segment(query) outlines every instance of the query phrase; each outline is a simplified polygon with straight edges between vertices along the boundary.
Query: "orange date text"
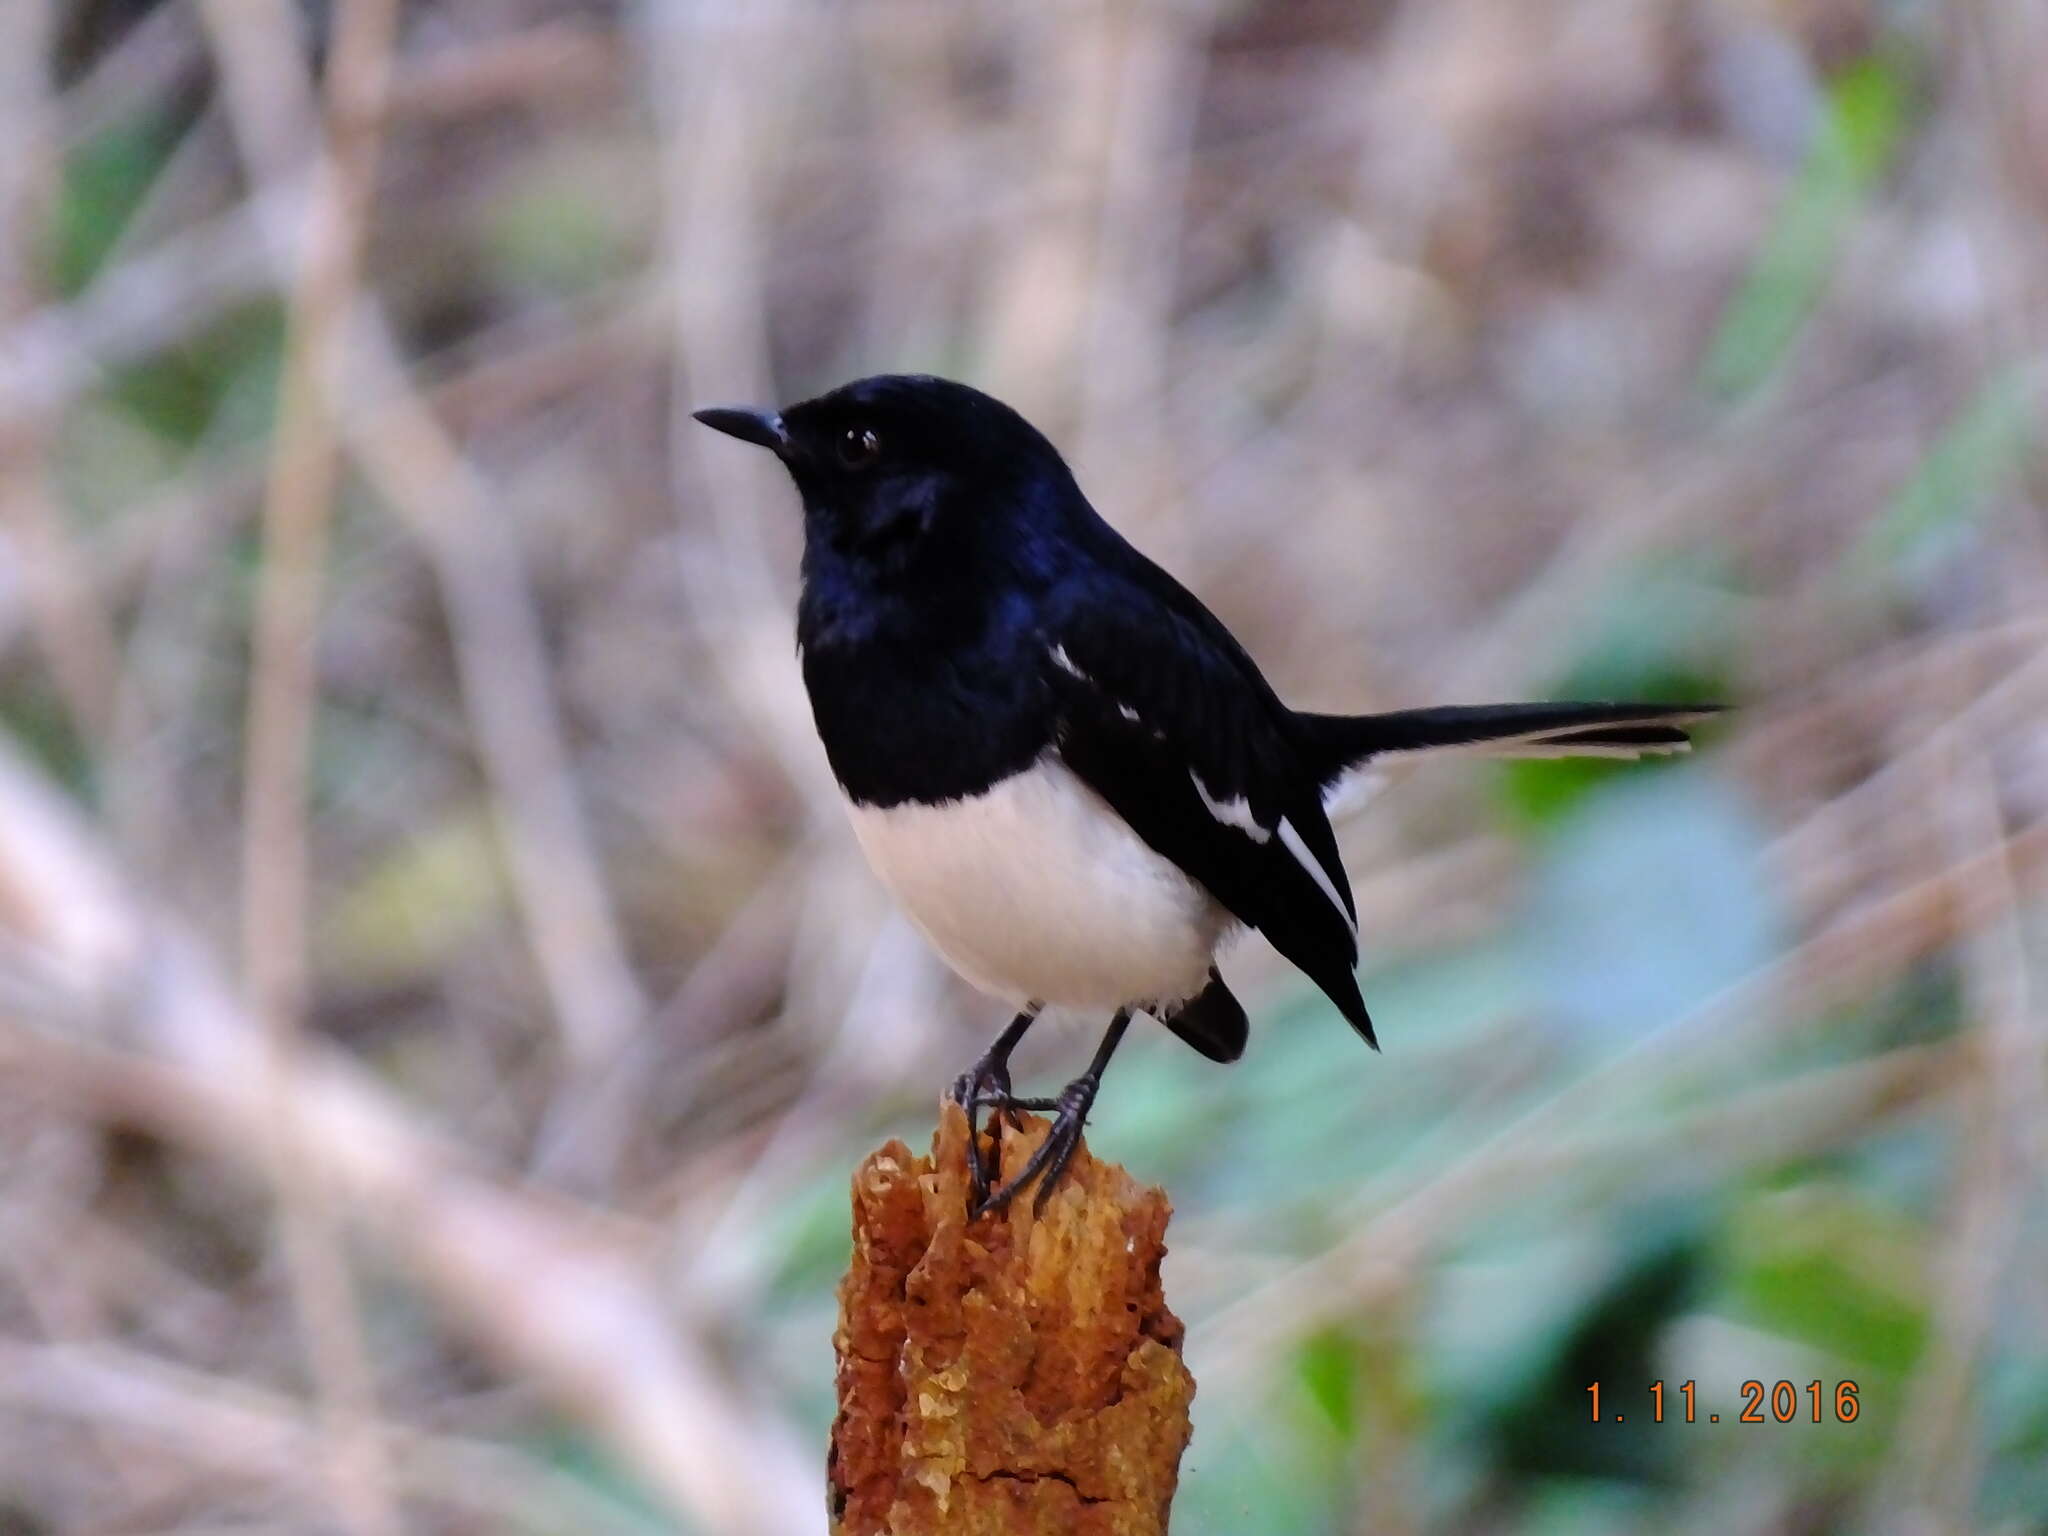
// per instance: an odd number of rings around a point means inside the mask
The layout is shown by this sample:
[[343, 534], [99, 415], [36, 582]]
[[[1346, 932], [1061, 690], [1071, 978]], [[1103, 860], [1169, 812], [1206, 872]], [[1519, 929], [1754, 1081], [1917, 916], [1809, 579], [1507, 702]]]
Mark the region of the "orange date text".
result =
[[[1846, 1379], [1832, 1384], [1816, 1379], [1800, 1385], [1785, 1379], [1770, 1385], [1753, 1379], [1740, 1383], [1741, 1411], [1733, 1414], [1733, 1422], [1789, 1424], [1796, 1421], [1852, 1423], [1860, 1416], [1857, 1382]], [[1720, 1423], [1721, 1413], [1700, 1411], [1695, 1380], [1673, 1384], [1668, 1393], [1665, 1381], [1648, 1383], [1646, 1411], [1637, 1409], [1648, 1422], [1665, 1423], [1668, 1415], [1672, 1421]], [[1629, 1393], [1632, 1402], [1625, 1404], [1622, 1392], [1595, 1380], [1586, 1387], [1592, 1423], [1626, 1423], [1630, 1408], [1644, 1399]]]

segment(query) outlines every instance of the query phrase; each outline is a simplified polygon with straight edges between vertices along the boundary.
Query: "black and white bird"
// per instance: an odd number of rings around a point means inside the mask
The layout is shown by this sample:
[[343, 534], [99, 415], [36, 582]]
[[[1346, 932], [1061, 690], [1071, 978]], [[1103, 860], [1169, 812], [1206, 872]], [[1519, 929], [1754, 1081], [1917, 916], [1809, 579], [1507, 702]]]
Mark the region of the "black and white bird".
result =
[[[925, 375], [867, 377], [784, 410], [713, 408], [695, 413], [701, 423], [777, 454], [800, 491], [806, 532], [796, 633], [816, 726], [867, 859], [915, 925], [963, 978], [1019, 1010], [987, 1054], [954, 1085], [972, 1120], [986, 1107], [1054, 1110], [1053, 1131], [1020, 1175], [992, 1193], [975, 1157], [977, 1208], [995, 1209], [1041, 1173], [1040, 1202], [1056, 1186], [1133, 1010], [1147, 1012], [1212, 1061], [1234, 1061], [1247, 1045], [1247, 1017], [1215, 968], [1216, 951], [1237, 929], [1255, 929], [1321, 988], [1367, 1044], [1378, 1046], [1356, 979], [1357, 915], [1325, 803], [1352, 771], [1389, 759], [1461, 749], [1501, 756], [1635, 756], [1686, 750], [1685, 726], [1713, 710], [1657, 704], [1531, 703], [1343, 716], [1290, 710], [1225, 626], [1181, 584], [1125, 541], [1092, 507], [1054, 446], [1015, 411], [969, 386]], [[1089, 1069], [1052, 1100], [1013, 1097], [1007, 1058], [1045, 1006], [1112, 1015]]]

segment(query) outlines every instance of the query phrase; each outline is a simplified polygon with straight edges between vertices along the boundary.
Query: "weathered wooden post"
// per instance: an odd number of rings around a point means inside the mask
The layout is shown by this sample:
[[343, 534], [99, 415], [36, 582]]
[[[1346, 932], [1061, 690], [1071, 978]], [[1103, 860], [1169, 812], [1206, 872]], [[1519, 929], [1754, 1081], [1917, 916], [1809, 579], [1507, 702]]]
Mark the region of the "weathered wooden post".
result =
[[[837, 1417], [830, 1442], [829, 1491], [834, 1536], [1155, 1536], [1166, 1530], [1195, 1386], [1180, 1356], [1183, 1327], [1165, 1303], [1159, 1274], [1170, 1207], [1165, 1195], [1081, 1149], [1042, 1214], [1027, 1193], [999, 1214], [968, 1221], [967, 1118], [947, 1103], [928, 1159], [893, 1141], [867, 1158], [853, 1181], [854, 1258], [840, 1289]], [[1024, 1115], [996, 1132], [1005, 1178], [1020, 1168], [1048, 1131], [1045, 1120]]]

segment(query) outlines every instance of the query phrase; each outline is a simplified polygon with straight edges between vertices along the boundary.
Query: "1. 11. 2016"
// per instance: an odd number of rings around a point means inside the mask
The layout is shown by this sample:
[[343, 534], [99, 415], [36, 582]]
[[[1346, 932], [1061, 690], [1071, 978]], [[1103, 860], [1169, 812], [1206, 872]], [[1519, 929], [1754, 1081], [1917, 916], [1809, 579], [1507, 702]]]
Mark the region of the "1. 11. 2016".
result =
[[[1739, 1384], [1744, 1406], [1734, 1421], [1745, 1423], [1791, 1423], [1806, 1417], [1813, 1423], [1834, 1422], [1853, 1423], [1860, 1414], [1857, 1382], [1848, 1378], [1831, 1385], [1816, 1378], [1801, 1387], [1786, 1379], [1771, 1385], [1752, 1379]], [[1688, 1423], [1699, 1422], [1696, 1381], [1690, 1379], [1676, 1384], [1671, 1393], [1673, 1418]], [[1603, 1385], [1598, 1379], [1587, 1386], [1591, 1422], [1626, 1423], [1625, 1411], [1602, 1418]], [[1659, 1379], [1648, 1384], [1647, 1391], [1651, 1401], [1650, 1422], [1666, 1422], [1666, 1383]], [[1720, 1423], [1722, 1415], [1711, 1411], [1704, 1416], [1706, 1423]]]

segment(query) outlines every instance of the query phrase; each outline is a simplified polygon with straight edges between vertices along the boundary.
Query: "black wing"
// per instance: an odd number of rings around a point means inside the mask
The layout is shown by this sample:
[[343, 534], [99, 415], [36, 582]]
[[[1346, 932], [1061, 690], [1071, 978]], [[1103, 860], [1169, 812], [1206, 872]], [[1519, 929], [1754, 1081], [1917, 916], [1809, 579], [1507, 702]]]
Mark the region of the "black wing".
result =
[[[1073, 581], [1053, 601], [1043, 636], [1045, 677], [1060, 705], [1058, 748], [1068, 766], [1108, 802], [1146, 843], [1196, 879], [1237, 919], [1258, 930], [1325, 992], [1368, 1043], [1377, 1044], [1352, 971], [1357, 959], [1356, 916], [1344, 869], [1293, 719], [1219, 621], [1176, 585], [1174, 602], [1124, 576], [1103, 574]], [[1172, 581], [1152, 567], [1154, 581]]]

